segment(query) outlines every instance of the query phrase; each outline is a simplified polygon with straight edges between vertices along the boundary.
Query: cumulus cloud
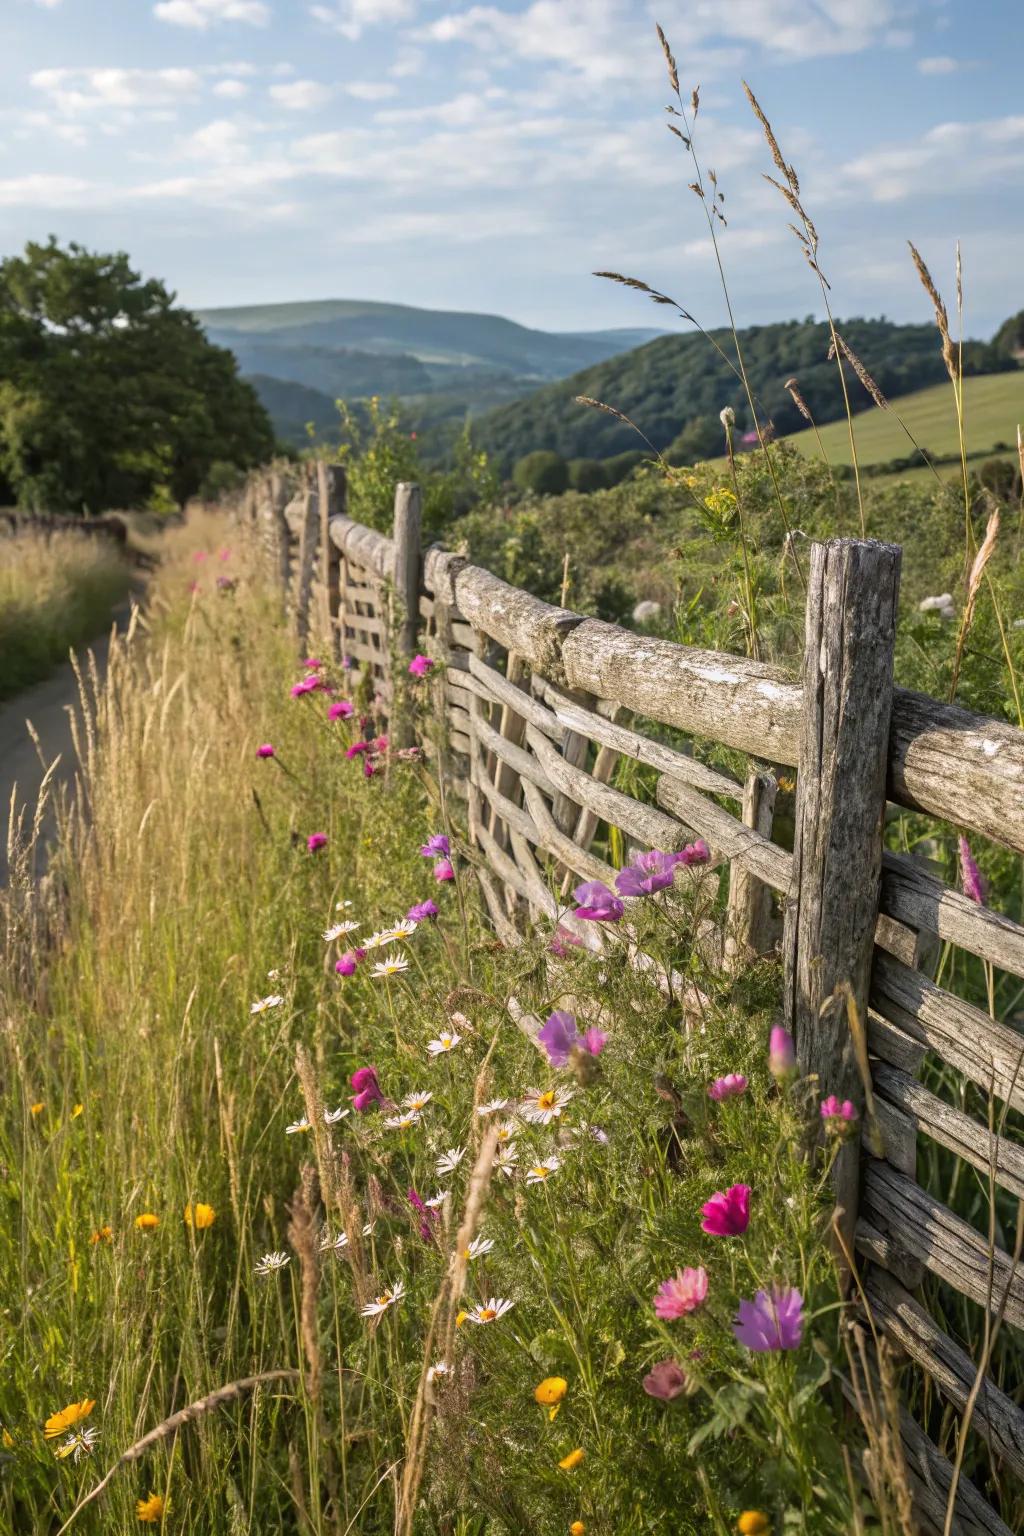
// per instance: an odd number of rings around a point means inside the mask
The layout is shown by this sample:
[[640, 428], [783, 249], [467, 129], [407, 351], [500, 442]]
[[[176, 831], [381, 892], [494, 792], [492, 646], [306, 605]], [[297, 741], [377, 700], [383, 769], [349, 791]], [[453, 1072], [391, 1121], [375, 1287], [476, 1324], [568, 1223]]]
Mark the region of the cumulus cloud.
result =
[[305, 79], [272, 85], [269, 91], [270, 96], [276, 104], [290, 111], [310, 111], [322, 106], [330, 99], [332, 93], [330, 88], [318, 82]]
[[351, 40], [357, 40], [368, 26], [392, 25], [410, 20], [415, 14], [418, 0], [335, 0], [333, 4], [313, 4], [308, 8], [314, 20]]
[[153, 13], [158, 19], [171, 24], [198, 30], [207, 30], [210, 26], [225, 22], [240, 22], [256, 26], [266, 26], [271, 18], [271, 6], [263, 0], [159, 0], [153, 7]]
[[939, 76], [951, 74], [957, 71], [960, 66], [957, 60], [949, 56], [942, 55], [936, 56], [924, 57], [917, 61], [916, 67], [919, 73], [928, 76]]
[[347, 94], [357, 99], [367, 101], [377, 101], [391, 98], [398, 94], [398, 88], [395, 84], [388, 82], [364, 81], [357, 81], [346, 84], [343, 88]]
[[164, 107], [195, 98], [200, 92], [201, 76], [197, 70], [186, 68], [149, 69], [107, 68], [86, 69], [68, 68], [54, 68], [37, 71], [30, 76], [30, 85], [50, 98], [55, 109], [70, 116], [113, 108], [126, 109]]
[[958, 191], [975, 191], [1004, 184], [1024, 188], [1024, 115], [1015, 114], [971, 123], [954, 121], [939, 124], [908, 144], [886, 146], [841, 165], [833, 183], [839, 196], [861, 196], [877, 203], [894, 203], [919, 195], [930, 195], [935, 187], [941, 187], [943, 197]]
[[248, 93], [249, 87], [242, 81], [236, 78], [227, 78], [216, 83], [213, 88], [213, 93], [219, 97], [230, 100], [244, 98]]

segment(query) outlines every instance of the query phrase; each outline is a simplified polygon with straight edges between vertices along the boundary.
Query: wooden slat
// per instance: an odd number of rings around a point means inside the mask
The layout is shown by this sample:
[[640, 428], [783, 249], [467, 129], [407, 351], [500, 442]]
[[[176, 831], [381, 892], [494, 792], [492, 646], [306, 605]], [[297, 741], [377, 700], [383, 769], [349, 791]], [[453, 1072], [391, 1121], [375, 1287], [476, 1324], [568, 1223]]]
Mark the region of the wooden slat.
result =
[[1024, 927], [985, 906], [980, 905], [948, 887], [906, 857], [888, 853], [883, 858], [882, 893], [882, 910], [912, 927], [926, 929], [1013, 974], [1024, 978]]
[[537, 757], [514, 743], [501, 737], [497, 731], [481, 719], [476, 719], [475, 726], [477, 736], [481, 744], [501, 762], [509, 765], [523, 782], [532, 782], [549, 794], [553, 793], [553, 785]]
[[330, 533], [333, 541], [352, 563], [363, 567], [384, 579], [390, 578], [394, 565], [394, 553], [391, 539], [359, 524], [347, 517], [336, 517], [331, 520]]
[[486, 664], [475, 654], [470, 655], [469, 668], [472, 678], [484, 688], [483, 697], [508, 705], [552, 740], [560, 745], [564, 737], [564, 730], [553, 714], [541, 703], [523, 690], [508, 682], [504, 676]]
[[788, 894], [792, 872], [792, 855], [763, 837], [756, 829], [749, 827], [687, 784], [663, 776], [657, 784], [657, 800], [676, 814], [687, 828], [707, 841], [713, 853], [720, 858], [736, 862], [752, 875], [784, 894]]
[[613, 885], [615, 874], [614, 869], [581, 847], [558, 827], [547, 807], [542, 794], [534, 785], [524, 781], [524, 791], [531, 816], [537, 828], [542, 846], [557, 857], [565, 866], [585, 881], [599, 880]]
[[875, 1062], [872, 1075], [878, 1102], [893, 1105], [912, 1121], [915, 1128], [955, 1153], [987, 1176], [991, 1168], [990, 1151], [994, 1153], [994, 1169], [996, 1182], [1020, 1199], [1024, 1199], [1024, 1148], [996, 1135], [991, 1150], [988, 1127], [940, 1099], [912, 1077], [885, 1062]]

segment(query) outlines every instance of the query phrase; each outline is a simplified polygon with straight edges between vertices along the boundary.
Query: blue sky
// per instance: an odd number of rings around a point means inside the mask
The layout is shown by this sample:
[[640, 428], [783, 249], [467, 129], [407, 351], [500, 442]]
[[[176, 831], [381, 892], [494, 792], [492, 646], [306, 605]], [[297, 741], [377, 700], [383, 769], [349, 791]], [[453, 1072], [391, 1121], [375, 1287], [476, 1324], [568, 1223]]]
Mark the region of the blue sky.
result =
[[660, 20], [676, 53], [684, 93], [701, 85], [695, 143], [702, 168], [716, 169], [729, 223], [720, 240], [738, 319], [753, 322], [821, 312], [821, 295], [787, 228], [788, 209], [760, 177], [773, 166], [741, 90], [749, 78], [799, 174], [838, 313], [930, 319], [904, 244], [913, 238], [952, 301], [955, 240], [963, 241], [967, 333], [983, 336], [1024, 304], [1024, 108], [1020, 87], [1020, 0], [347, 0], [0, 0], [0, 252], [52, 233], [101, 249], [127, 249], [144, 272], [161, 276], [192, 306], [342, 296], [497, 312], [553, 330], [664, 323], [664, 312], [589, 275], [597, 267], [629, 272], [674, 295], [706, 326], [723, 322], [724, 304], [687, 153], [665, 129], [666, 73], [653, 25]]

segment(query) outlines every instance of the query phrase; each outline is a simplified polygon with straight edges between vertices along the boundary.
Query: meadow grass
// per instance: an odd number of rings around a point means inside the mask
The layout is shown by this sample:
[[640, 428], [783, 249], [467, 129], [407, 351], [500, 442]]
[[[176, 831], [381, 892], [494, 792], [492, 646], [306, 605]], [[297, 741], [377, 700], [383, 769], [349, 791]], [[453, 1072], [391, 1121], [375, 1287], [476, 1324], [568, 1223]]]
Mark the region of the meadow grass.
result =
[[131, 570], [112, 541], [71, 531], [39, 532], [24, 527], [16, 533], [0, 536], [0, 700], [46, 677], [67, 656], [68, 650], [94, 638], [109, 621], [114, 607], [128, 592]]
[[[0, 1272], [3, 1276], [0, 1530], [58, 1533], [106, 1470], [149, 1432], [168, 1426], [69, 1522], [80, 1533], [127, 1532], [144, 1517], [175, 1533], [447, 1533], [835, 1531], [866, 1528], [841, 1447], [852, 1429], [835, 1376], [842, 1357], [839, 1298], [828, 1245], [827, 1150], [813, 1084], [773, 1080], [765, 1062], [779, 979], [771, 960], [732, 980], [707, 967], [697, 936], [718, 900], [718, 873], [629, 906], [625, 927], [690, 984], [679, 999], [631, 967], [618, 929], [601, 955], [573, 948], [556, 958], [548, 929], [507, 950], [482, 919], [459, 821], [445, 825], [424, 765], [384, 752], [366, 778], [352, 722], [327, 720], [325, 693], [289, 696], [301, 674], [275, 598], [233, 529], [230, 564], [196, 560], [226, 539], [215, 521], [173, 535], [147, 611], [114, 646], [107, 681], [87, 683], [79, 799], [45, 890], [15, 886], [6, 899], [2, 1052], [9, 1099], [0, 1145]], [[732, 1331], [739, 1303], [774, 1285], [800, 1290], [803, 1336], [786, 1349], [752, 1351]], [[599, 1056], [577, 1046], [558, 1069], [514, 1020], [542, 1019], [558, 1007], [608, 1037]], [[686, 1265], [707, 1271], [707, 1299], [687, 1315], [663, 1321], [653, 1310], [657, 1287]], [[748, 1229], [726, 1237], [702, 1231], [703, 1203], [734, 1185], [751, 1186]], [[405, 938], [369, 947], [366, 940], [430, 897], [440, 910]], [[372, 1065], [388, 1106], [353, 1107], [352, 1073]], [[454, 880], [439, 880], [419, 848], [439, 833], [450, 837]], [[93, 1403], [86, 1415], [47, 1440], [45, 1421], [70, 1404]], [[712, 1101], [708, 1084], [732, 1071], [749, 1079], [740, 1096]], [[560, 1090], [548, 1124], [527, 1117], [529, 1096]], [[232, 1389], [184, 1426], [171, 1416], [221, 1387]], [[409, 1095], [431, 1096], [409, 1126], [388, 1126]], [[643, 1379], [662, 1361], [673, 1398], [650, 1396]], [[335, 959], [354, 944], [369, 948], [352, 975], [338, 975]], [[492, 1299], [514, 1304], [490, 1322], [471, 1315]], [[409, 967], [376, 978], [371, 967], [398, 955]], [[325, 941], [338, 922], [361, 926]]]

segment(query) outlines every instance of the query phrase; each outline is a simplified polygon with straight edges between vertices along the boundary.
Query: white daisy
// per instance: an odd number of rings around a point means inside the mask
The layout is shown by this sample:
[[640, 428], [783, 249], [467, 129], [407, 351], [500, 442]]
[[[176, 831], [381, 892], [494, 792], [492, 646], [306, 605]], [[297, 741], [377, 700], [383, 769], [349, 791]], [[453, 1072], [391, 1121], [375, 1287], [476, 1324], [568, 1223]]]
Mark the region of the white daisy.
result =
[[340, 900], [335, 903], [335, 911], [341, 911], [346, 910], [351, 908], [353, 904], [350, 900]]
[[403, 1107], [418, 1112], [422, 1110], [433, 1097], [432, 1092], [414, 1092], [405, 1096], [402, 1102]]
[[286, 1135], [292, 1135], [307, 1132], [311, 1129], [311, 1124], [307, 1117], [303, 1116], [302, 1118], [286, 1127]]
[[509, 1142], [498, 1148], [494, 1161], [494, 1168], [509, 1178], [514, 1176], [518, 1162], [518, 1150], [514, 1142]]
[[389, 977], [405, 971], [409, 969], [409, 962], [407, 958], [399, 954], [387, 960], [376, 963], [373, 968], [372, 975], [375, 978]]
[[375, 1230], [376, 1221], [372, 1220], [365, 1224], [362, 1229], [362, 1236], [367, 1237], [372, 1236]]
[[441, 1177], [452, 1174], [465, 1156], [465, 1148], [449, 1148], [436, 1162], [436, 1174]]
[[495, 1244], [493, 1239], [485, 1239], [481, 1237], [476, 1237], [463, 1252], [462, 1257], [468, 1261], [474, 1260], [493, 1250]]
[[54, 1448], [54, 1453], [57, 1458], [63, 1460], [70, 1456], [77, 1465], [82, 1456], [90, 1455], [99, 1438], [99, 1433], [97, 1429], [91, 1427], [79, 1430], [67, 1436], [60, 1444]]
[[532, 1122], [547, 1125], [560, 1116], [563, 1110], [575, 1095], [575, 1089], [560, 1087], [543, 1091], [532, 1089], [519, 1106], [519, 1113], [526, 1119]]
[[552, 1156], [532, 1166], [527, 1173], [526, 1180], [527, 1184], [537, 1184], [545, 1182], [550, 1176], [557, 1172], [561, 1165], [559, 1160], [556, 1156]]
[[499, 1145], [513, 1140], [518, 1129], [515, 1121], [510, 1119], [503, 1122], [498, 1126], [497, 1131]]
[[448, 1363], [444, 1361], [440, 1361], [433, 1364], [428, 1368], [426, 1380], [429, 1384], [434, 1381], [436, 1377], [449, 1375], [450, 1369]]
[[323, 932], [323, 939], [328, 943], [333, 942], [339, 938], [350, 934], [358, 930], [360, 923], [353, 921], [344, 921], [333, 925]]
[[250, 1009], [250, 1015], [256, 1015], [282, 1004], [284, 1000], [282, 996], [278, 995], [270, 995], [252, 1003]]
[[396, 922], [390, 929], [386, 930], [387, 937], [392, 940], [401, 940], [411, 937], [417, 929], [418, 923], [414, 920], [407, 918]]
[[324, 1109], [323, 1114], [324, 1121], [328, 1125], [335, 1125], [351, 1113], [350, 1108], [346, 1107], [339, 1107], [333, 1110]]
[[391, 930], [378, 930], [363, 940], [361, 947], [368, 951], [383, 947], [396, 940]]
[[400, 1281], [392, 1289], [386, 1290], [373, 1301], [364, 1306], [361, 1310], [361, 1314], [365, 1317], [372, 1317], [379, 1316], [391, 1306], [401, 1300], [405, 1293], [404, 1282]]
[[416, 1111], [409, 1111], [403, 1114], [387, 1117], [383, 1122], [386, 1128], [403, 1130], [408, 1129], [420, 1123], [422, 1116]]
[[478, 1304], [469, 1310], [467, 1314], [467, 1320], [476, 1324], [486, 1324], [499, 1319], [506, 1314], [514, 1304], [513, 1300], [491, 1298], [484, 1304]]
[[342, 1232], [336, 1237], [332, 1238], [328, 1231], [323, 1237], [319, 1245], [319, 1252], [326, 1252], [331, 1251], [340, 1254], [348, 1244], [348, 1233]]
[[506, 1098], [498, 1098], [477, 1107], [476, 1112], [479, 1116], [487, 1116], [501, 1111], [508, 1108], [510, 1101]]
[[450, 1191], [445, 1190], [439, 1192], [432, 1197], [424, 1201], [424, 1205], [429, 1209], [439, 1209], [449, 1197]]
[[436, 1056], [450, 1052], [461, 1042], [461, 1036], [455, 1033], [442, 1032], [437, 1039], [429, 1041], [426, 1047], [430, 1055]]
[[280, 1251], [273, 1251], [265, 1254], [255, 1266], [255, 1273], [260, 1276], [268, 1276], [283, 1269], [290, 1261], [290, 1256]]
[[283, 973], [280, 968], [273, 968], [267, 972], [267, 980], [276, 981], [280, 979]]

